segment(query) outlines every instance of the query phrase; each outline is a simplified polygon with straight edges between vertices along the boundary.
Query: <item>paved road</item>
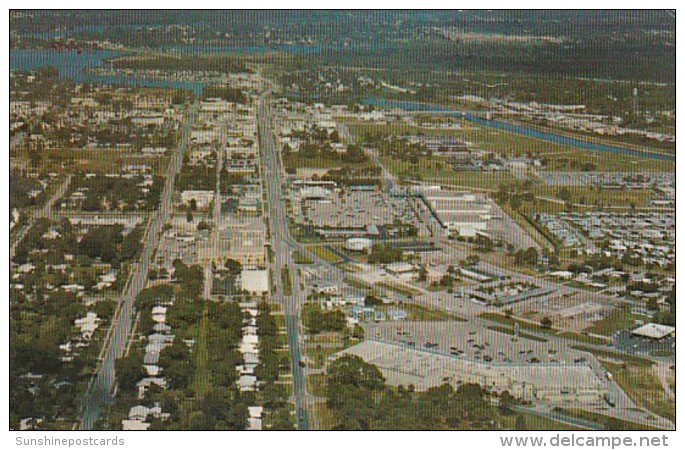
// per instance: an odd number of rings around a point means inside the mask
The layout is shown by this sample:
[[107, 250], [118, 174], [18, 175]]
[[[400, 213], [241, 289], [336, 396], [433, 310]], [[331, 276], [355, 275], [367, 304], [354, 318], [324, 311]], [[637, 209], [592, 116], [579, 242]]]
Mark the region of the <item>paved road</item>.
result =
[[69, 174], [62, 183], [43, 206], [33, 210], [30, 212], [31, 216], [27, 224], [24, 225], [18, 233], [10, 247], [10, 259], [14, 258], [17, 246], [24, 238], [37, 219], [53, 217], [52, 209], [53, 205], [65, 194], [71, 182], [72, 177]]
[[103, 359], [97, 374], [87, 389], [82, 406], [83, 411], [80, 426], [81, 430], [92, 430], [97, 421], [102, 407], [111, 402], [115, 383], [115, 360], [123, 355], [131, 331], [134, 314], [134, 301], [138, 293], [144, 288], [153, 254], [158, 245], [163, 226], [172, 210], [172, 199], [176, 177], [182, 165], [183, 156], [190, 134], [190, 128], [195, 112], [195, 105], [189, 109], [184, 123], [182, 137], [175, 157], [169, 164], [166, 180], [162, 194], [160, 208], [153, 214], [145, 241], [138, 262], [134, 264], [131, 277], [124, 291], [117, 314], [114, 319], [113, 327], [103, 347]]
[[223, 166], [223, 162], [226, 150], [226, 135], [225, 122], [222, 122], [220, 130], [220, 145], [216, 165], [216, 179], [212, 213], [212, 221], [210, 239], [210, 248], [212, 253], [205, 268], [205, 280], [203, 294], [203, 299], [210, 299], [212, 286], [214, 277], [213, 272], [212, 263], [219, 254], [219, 235], [221, 208], [221, 171]]
[[[310, 428], [309, 417], [306, 405], [306, 387], [305, 372], [300, 365], [301, 361], [299, 316], [299, 306], [305, 301], [297, 275], [297, 269], [293, 257], [293, 241], [288, 228], [286, 208], [282, 196], [281, 185], [283, 178], [272, 126], [272, 114], [268, 101], [263, 97], [259, 99], [257, 112], [259, 139], [261, 149], [263, 153], [264, 172], [263, 177], [268, 194], [268, 209], [270, 222], [271, 242], [274, 255], [274, 262], [272, 268], [272, 274], [274, 281], [276, 300], [283, 304], [288, 345], [290, 354], [293, 380], [293, 391], [297, 415], [297, 424], [299, 430], [306, 430]], [[281, 281], [281, 272], [288, 269], [292, 287], [292, 291], [289, 296], [283, 292]]]
[[601, 430], [605, 428], [603, 426], [594, 422], [588, 421], [565, 415], [554, 411], [550, 408], [535, 406], [528, 407], [520, 406], [515, 406], [511, 408], [516, 411], [532, 414], [550, 419], [558, 422], [572, 425], [581, 428], [591, 430]]

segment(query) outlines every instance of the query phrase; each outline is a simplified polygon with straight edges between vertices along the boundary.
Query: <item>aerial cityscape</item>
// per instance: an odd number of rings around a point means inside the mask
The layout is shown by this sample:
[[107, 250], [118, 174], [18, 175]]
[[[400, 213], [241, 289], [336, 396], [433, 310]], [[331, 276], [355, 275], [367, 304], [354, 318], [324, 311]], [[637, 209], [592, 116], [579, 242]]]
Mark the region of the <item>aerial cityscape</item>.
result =
[[10, 430], [675, 430], [675, 12], [663, 10], [579, 11], [511, 10], [415, 11], [11, 10], [9, 34], [10, 200], [9, 365]]

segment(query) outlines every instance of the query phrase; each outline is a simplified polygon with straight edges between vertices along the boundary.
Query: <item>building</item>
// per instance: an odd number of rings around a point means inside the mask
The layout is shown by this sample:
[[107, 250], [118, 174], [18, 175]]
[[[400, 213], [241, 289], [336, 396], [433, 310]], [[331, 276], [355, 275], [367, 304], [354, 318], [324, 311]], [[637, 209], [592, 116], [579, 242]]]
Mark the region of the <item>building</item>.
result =
[[467, 237], [474, 237], [480, 233], [485, 233], [487, 229], [487, 223], [492, 217], [491, 205], [483, 195], [460, 192], [452, 192], [439, 189], [421, 189], [420, 195], [424, 203], [438, 222], [449, 234]]
[[269, 270], [243, 269], [241, 273], [241, 284], [242, 290], [254, 295], [261, 295], [269, 292]]
[[372, 364], [376, 365], [386, 379], [387, 384], [393, 386], [405, 386], [413, 385], [418, 392], [447, 383], [456, 388], [463, 383], [476, 383], [488, 390], [500, 393], [507, 390], [515, 397], [524, 401], [537, 402], [546, 402], [557, 405], [602, 404], [606, 391], [601, 377], [586, 363], [530, 364], [497, 364], [421, 349], [408, 347], [398, 343], [367, 340], [331, 356], [332, 360], [344, 355], [355, 355]]
[[183, 204], [190, 204], [191, 200], [195, 200], [196, 205], [198, 209], [206, 209], [215, 197], [215, 191], [191, 190], [187, 190], [182, 192], [181, 196], [181, 200]]
[[317, 201], [324, 201], [330, 199], [331, 192], [329, 189], [319, 186], [303, 186], [299, 191], [299, 195], [302, 200]]
[[344, 248], [347, 250], [352, 251], [364, 252], [368, 252], [372, 249], [373, 243], [372, 239], [366, 238], [350, 238], [346, 240]]
[[652, 340], [661, 340], [674, 335], [676, 330], [675, 327], [660, 324], [652, 323], [648, 323], [630, 331], [633, 336], [645, 338]]
[[413, 265], [405, 262], [399, 262], [395, 263], [389, 264], [385, 267], [385, 271], [389, 274], [402, 279], [412, 279], [416, 277], [418, 273], [417, 268]]

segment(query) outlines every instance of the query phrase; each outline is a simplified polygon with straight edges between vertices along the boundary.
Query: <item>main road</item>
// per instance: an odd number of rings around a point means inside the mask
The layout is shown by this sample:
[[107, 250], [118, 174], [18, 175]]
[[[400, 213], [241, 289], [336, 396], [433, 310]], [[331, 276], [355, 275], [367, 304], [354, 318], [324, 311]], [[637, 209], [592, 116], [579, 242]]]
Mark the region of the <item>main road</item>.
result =
[[134, 313], [134, 301], [139, 292], [144, 288], [151, 261], [159, 242], [163, 226], [167, 219], [172, 208], [172, 201], [176, 176], [179, 172], [182, 165], [184, 151], [189, 139], [191, 126], [195, 112], [194, 104], [188, 110], [183, 127], [182, 136], [175, 156], [169, 163], [164, 187], [161, 198], [160, 207], [156, 210], [151, 219], [138, 262], [133, 265], [131, 276], [125, 289], [118, 309], [113, 320], [113, 324], [103, 346], [103, 356], [101, 364], [97, 373], [86, 391], [82, 407], [80, 430], [92, 430], [98, 419], [102, 406], [111, 402], [115, 385], [115, 360], [123, 355], [131, 332]]
[[[265, 98], [261, 97], [258, 102], [257, 116], [259, 142], [263, 157], [263, 181], [268, 194], [268, 209], [270, 225], [271, 242], [274, 258], [272, 269], [276, 300], [284, 307], [285, 323], [293, 377], [293, 393], [297, 415], [298, 430], [308, 430], [310, 426], [306, 402], [307, 396], [305, 374], [301, 362], [299, 308], [304, 300], [304, 295], [301, 290], [293, 255], [294, 241], [290, 234], [286, 209], [282, 196], [281, 189], [283, 178], [273, 131], [270, 105]], [[285, 293], [281, 282], [281, 275], [286, 273], [290, 278], [291, 292]]]

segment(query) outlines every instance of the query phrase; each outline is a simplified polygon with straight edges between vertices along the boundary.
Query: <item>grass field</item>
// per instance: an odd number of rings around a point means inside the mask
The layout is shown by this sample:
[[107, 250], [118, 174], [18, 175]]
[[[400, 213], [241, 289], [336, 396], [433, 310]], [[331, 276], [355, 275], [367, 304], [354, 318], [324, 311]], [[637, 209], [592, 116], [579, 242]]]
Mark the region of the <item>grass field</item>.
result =
[[646, 366], [650, 366], [654, 363], [647, 359], [641, 357], [628, 354], [615, 352], [610, 350], [605, 350], [597, 349], [583, 345], [571, 345], [571, 348], [581, 351], [592, 353], [596, 356], [600, 357], [609, 358], [613, 360], [622, 360], [633, 365]]
[[638, 405], [658, 415], [669, 419], [675, 421], [675, 401], [668, 396], [664, 390], [657, 376], [653, 371], [653, 367], [644, 365], [640, 366], [628, 365], [624, 368], [618, 364], [606, 363], [604, 365], [613, 375], [616, 381], [631, 399]]
[[490, 312], [480, 313], [479, 315], [481, 318], [498, 322], [508, 325], [513, 326], [518, 323], [521, 330], [526, 330], [533, 331], [546, 334], [552, 334], [556, 331], [552, 328], [543, 328], [542, 326], [531, 323], [518, 319], [511, 317], [507, 317], [501, 314]]
[[293, 256], [294, 260], [296, 264], [310, 264], [313, 262], [309, 256], [303, 253], [298, 250], [295, 250]]
[[563, 414], [585, 420], [591, 421], [601, 425], [610, 421], [619, 426], [620, 429], [633, 431], [646, 430], [654, 430], [656, 429], [644, 424], [640, 424], [627, 421], [588, 411], [579, 409], [571, 409], [559, 408], [559, 412], [563, 413]]
[[[67, 167], [69, 171], [86, 170], [92, 172], [117, 172], [126, 165], [133, 164], [144, 164], [150, 166], [152, 174], [163, 175], [166, 171], [169, 160], [168, 156], [158, 157], [143, 156], [138, 153], [132, 153], [127, 149], [50, 149], [42, 151], [38, 168], [44, 172], [61, 172]], [[25, 151], [12, 151], [10, 155], [20, 157], [28, 157]]]
[[407, 320], [420, 321], [439, 321], [454, 320], [462, 322], [466, 322], [467, 320], [460, 317], [447, 311], [436, 309], [431, 309], [421, 305], [409, 303], [403, 303], [400, 307], [407, 312]]
[[[506, 156], [523, 156], [529, 154], [548, 159], [548, 165], [546, 170], [573, 170], [573, 167], [580, 167], [587, 162], [592, 162], [597, 165], [597, 171], [673, 171], [675, 167], [675, 162], [610, 153], [580, 149], [572, 146], [542, 140], [505, 131], [472, 126], [469, 122], [463, 122], [464, 130], [430, 130], [428, 134], [454, 136], [476, 144], [480, 149], [494, 151]], [[426, 130], [415, 126], [400, 125], [352, 124], [349, 129], [361, 136], [365, 132], [381, 132], [391, 135], [426, 133]], [[428, 177], [428, 172], [421, 174]]]
[[306, 248], [320, 258], [328, 262], [333, 263], [337, 263], [342, 260], [334, 253], [329, 250], [323, 246], [315, 245], [310, 245]]
[[281, 279], [283, 290], [284, 295], [289, 296], [287, 295], [292, 295], [292, 279], [290, 275], [290, 270], [288, 267], [284, 267], [281, 271]]
[[409, 296], [416, 296], [421, 294], [422, 292], [417, 289], [412, 288], [406, 285], [400, 285], [396, 283], [382, 282], [377, 282], [376, 286], [394, 291]]
[[635, 321], [638, 317], [630, 312], [630, 308], [620, 308], [612, 311], [602, 319], [593, 323], [590, 327], [586, 328], [585, 331], [592, 333], [609, 336], [613, 335], [616, 331], [620, 331], [633, 328], [635, 325]]
[[[514, 336], [515, 333], [512, 328], [507, 327], [494, 325], [486, 327], [491, 330], [500, 332]], [[537, 336], [526, 333], [519, 332], [520, 337], [538, 342], [548, 342], [548, 340]]]

